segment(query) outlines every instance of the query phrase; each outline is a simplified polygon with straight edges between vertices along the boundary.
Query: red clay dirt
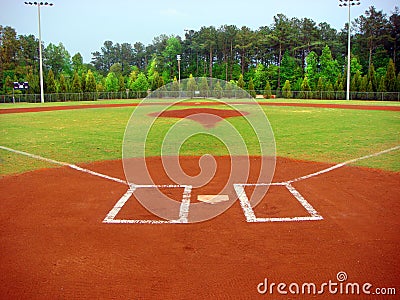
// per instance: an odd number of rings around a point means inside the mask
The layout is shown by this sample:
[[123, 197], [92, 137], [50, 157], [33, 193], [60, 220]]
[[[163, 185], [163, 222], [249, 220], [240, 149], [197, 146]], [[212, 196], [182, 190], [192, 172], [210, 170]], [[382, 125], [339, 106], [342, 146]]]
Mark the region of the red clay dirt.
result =
[[217, 123], [224, 119], [234, 117], [245, 116], [249, 113], [241, 111], [241, 112], [236, 110], [203, 108], [192, 108], [190, 109], [166, 110], [161, 112], [151, 113], [150, 116], [158, 118], [186, 118], [200, 123], [203, 127], [207, 128], [211, 128], [215, 127]]
[[[400, 106], [385, 106], [363, 105], [332, 104], [304, 103], [285, 103], [263, 102], [256, 102], [260, 105], [267, 106], [279, 106], [302, 107], [327, 108], [352, 109], [361, 110], [369, 110], [392, 111], [400, 111]], [[101, 104], [79, 105], [58, 106], [50, 107], [43, 107], [21, 108], [0, 109], [0, 114], [22, 113], [33, 112], [53, 111], [64, 110], [69, 110], [93, 108], [122, 107], [135, 107], [139, 105], [138, 103], [121, 103], [119, 104]], [[182, 106], [219, 105], [224, 104], [221, 102], [183, 102], [175, 103], [163, 102], [163, 105], [168, 104], [180, 105]], [[227, 102], [233, 104], [255, 104], [255, 102]], [[142, 105], [158, 105], [160, 104], [155, 102], [151, 103], [139, 104]]]
[[[256, 287], [267, 278], [269, 283], [314, 283], [319, 285], [330, 280], [337, 283], [336, 274], [341, 271], [347, 272], [349, 282], [363, 284], [367, 282], [372, 284], [371, 293], [378, 287], [395, 287], [398, 295], [400, 284], [400, 237], [399, 233], [400, 219], [400, 174], [347, 166], [292, 184], [324, 219], [319, 221], [263, 223], [248, 223], [237, 200], [227, 212], [209, 221], [192, 224], [103, 224], [103, 219], [127, 190], [128, 186], [65, 167], [41, 170], [13, 176], [5, 176], [0, 180], [2, 195], [0, 205], [0, 299], [7, 299], [115, 299], [238, 299], [337, 298], [348, 299], [349, 295], [329, 294], [327, 287], [323, 295], [279, 295], [275, 286], [272, 294], [259, 295]], [[284, 187], [274, 186], [255, 210], [257, 216], [286, 216], [291, 213], [308, 215], [297, 206], [297, 201]], [[278, 157], [274, 182], [288, 180], [326, 168], [330, 164], [296, 161]], [[192, 191], [191, 200], [196, 201], [198, 193], [216, 193], [228, 175], [224, 170], [229, 164], [229, 157], [216, 157], [219, 169], [211, 183], [202, 189]], [[107, 161], [84, 165], [85, 168], [123, 179], [124, 175], [121, 161]], [[145, 210], [135, 210], [135, 199], [130, 199], [117, 217], [155, 218]], [[147, 162], [157, 183], [170, 182], [159, 169], [160, 158], [149, 158]], [[199, 170], [197, 157], [181, 157], [180, 161], [184, 170], [195, 174]], [[258, 159], [252, 157], [252, 170], [257, 171]], [[357, 300], [374, 296], [359, 295]]]

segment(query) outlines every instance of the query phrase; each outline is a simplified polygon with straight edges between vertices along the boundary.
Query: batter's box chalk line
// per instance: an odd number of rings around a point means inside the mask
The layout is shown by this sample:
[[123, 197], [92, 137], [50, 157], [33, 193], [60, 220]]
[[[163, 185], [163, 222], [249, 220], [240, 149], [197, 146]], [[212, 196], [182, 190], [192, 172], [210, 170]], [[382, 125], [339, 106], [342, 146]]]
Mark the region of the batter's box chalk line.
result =
[[[102, 223], [121, 224], [171, 224], [188, 223], [188, 218], [190, 206], [190, 201], [192, 186], [188, 185], [139, 185], [129, 184], [124, 180], [103, 174], [80, 167], [76, 165], [58, 161], [37, 155], [3, 146], [0, 146], [0, 149], [50, 163], [71, 168], [71, 169], [104, 179], [116, 182], [129, 186], [127, 191], [117, 202], [104, 219]], [[293, 183], [311, 178], [334, 170], [358, 161], [374, 157], [400, 149], [400, 145], [382, 151], [337, 164], [322, 170], [287, 181], [274, 183], [262, 183], [252, 184], [248, 183], [234, 184], [234, 188], [239, 200], [247, 222], [255, 223], [260, 222], [277, 222], [300, 221], [309, 221], [322, 220], [323, 218], [312, 206], [292, 185]], [[179, 218], [175, 220], [136, 220], [116, 219], [117, 214], [131, 197], [136, 190], [142, 188], [183, 188], [182, 200], [179, 211]], [[294, 217], [270, 218], [260, 218], [256, 217], [253, 209], [245, 191], [245, 186], [284, 186], [299, 202], [306, 210], [310, 216]]]
[[[238, 197], [247, 222], [253, 223], [262, 222], [280, 222], [303, 221], [311, 221], [322, 220], [323, 218], [299, 192], [289, 183], [285, 182], [285, 183], [259, 184], [234, 184], [234, 188]], [[256, 217], [255, 213], [252, 207], [245, 191], [245, 186], [267, 186], [270, 185], [278, 185], [286, 187], [289, 191], [309, 213], [309, 216], [291, 217], [282, 217], [260, 218]]]
[[[184, 223], [188, 223], [188, 219], [190, 200], [191, 193], [192, 187], [191, 185], [130, 185], [128, 190], [118, 201], [110, 211], [107, 215], [103, 221], [103, 223], [120, 224], [165, 224]], [[179, 218], [175, 220], [150, 220], [120, 219], [116, 219], [117, 215], [122, 208], [131, 197], [137, 189], [141, 188], [183, 188], [182, 201], [180, 207], [179, 214]]]

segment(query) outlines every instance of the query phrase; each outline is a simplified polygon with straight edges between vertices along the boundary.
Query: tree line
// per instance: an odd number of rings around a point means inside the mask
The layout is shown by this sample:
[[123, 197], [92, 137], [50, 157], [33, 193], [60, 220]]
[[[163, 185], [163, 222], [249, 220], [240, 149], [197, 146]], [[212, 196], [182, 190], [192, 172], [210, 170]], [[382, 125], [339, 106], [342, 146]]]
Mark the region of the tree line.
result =
[[[347, 41], [348, 23], [339, 32], [325, 22], [317, 24], [309, 18], [290, 18], [283, 14], [276, 14], [271, 25], [253, 30], [246, 26], [224, 25], [217, 28], [213, 26], [203, 27], [198, 30], [186, 30], [184, 37], [163, 35], [158, 36], [147, 46], [140, 42], [132, 44], [106, 41], [99, 51], [93, 52], [91, 62], [87, 65], [79, 52], [71, 56], [62, 43], [55, 45], [51, 43], [44, 47], [45, 93], [64, 93], [138, 91], [154, 90], [178, 78], [178, 64], [176, 56], [181, 55], [181, 78], [198, 77], [211, 77], [234, 83], [246, 89], [253, 94], [262, 92], [267, 98], [274, 92], [286, 97], [312, 98], [321, 96], [328, 99], [338, 97], [338, 93], [343, 92], [346, 86]], [[389, 16], [372, 6], [352, 22], [351, 90], [355, 98], [375, 97], [376, 92], [400, 92], [400, 74], [395, 71], [400, 69], [400, 19], [399, 10], [396, 6]], [[38, 39], [33, 35], [18, 35], [15, 29], [8, 26], [0, 26], [0, 94], [12, 94], [12, 82], [17, 81], [28, 81], [31, 87], [26, 93], [39, 93], [38, 60]]]

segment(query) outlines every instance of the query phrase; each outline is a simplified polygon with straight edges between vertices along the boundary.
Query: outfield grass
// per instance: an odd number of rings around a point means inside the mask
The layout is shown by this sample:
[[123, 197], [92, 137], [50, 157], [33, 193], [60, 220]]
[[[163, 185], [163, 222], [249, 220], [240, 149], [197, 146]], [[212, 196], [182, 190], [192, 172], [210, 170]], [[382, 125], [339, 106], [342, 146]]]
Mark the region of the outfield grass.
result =
[[[140, 103], [143, 99], [116, 99], [114, 100], [81, 101], [54, 102], [36, 103], [28, 103], [24, 102], [18, 103], [0, 103], [0, 109], [21, 108], [46, 107], [68, 106], [83, 105], [108, 104], [115, 104]], [[323, 104], [357, 105], [380, 106], [400, 106], [400, 101], [367, 101], [353, 100], [349, 101], [345, 100], [331, 100], [289, 99], [255, 99], [253, 100], [262, 103], [300, 103]], [[191, 102], [213, 102], [214, 100], [199, 98], [191, 98], [184, 101]], [[249, 101], [249, 99], [223, 99], [223, 101], [232, 102]], [[154, 101], [166, 102], [170, 101], [167, 99], [163, 99], [159, 100], [155, 99], [151, 99], [152, 103]]]
[[[264, 106], [264, 110], [269, 119], [275, 135], [277, 155], [291, 158], [336, 163], [373, 153], [399, 145], [400, 117], [399, 112], [351, 110], [340, 109]], [[1, 134], [0, 145], [54, 159], [71, 163], [76, 163], [115, 159], [120, 159], [122, 152], [121, 148], [126, 124], [135, 107], [122, 107], [120, 108], [106, 108], [0, 115], [0, 130]], [[198, 155], [204, 153], [212, 153], [218, 155], [227, 154], [224, 145], [216, 139], [202, 135], [197, 135], [185, 142], [180, 151], [180, 155]], [[1, 175], [22, 172], [38, 168], [49, 167], [49, 164], [41, 162], [2, 150], [0, 150], [1, 168]], [[400, 150], [395, 152], [359, 162], [358, 165], [395, 171], [400, 171]], [[146, 148], [148, 156], [160, 154], [160, 138], [177, 119], [158, 119], [154, 127]], [[232, 118], [227, 120], [236, 127], [246, 138], [251, 154], [258, 154], [257, 145], [246, 122], [240, 118]], [[192, 120], [185, 120], [187, 126], [198, 126]], [[150, 106], [149, 111], [157, 111], [158, 106]], [[240, 109], [251, 110], [244, 105]], [[107, 103], [117, 103], [113, 100]]]

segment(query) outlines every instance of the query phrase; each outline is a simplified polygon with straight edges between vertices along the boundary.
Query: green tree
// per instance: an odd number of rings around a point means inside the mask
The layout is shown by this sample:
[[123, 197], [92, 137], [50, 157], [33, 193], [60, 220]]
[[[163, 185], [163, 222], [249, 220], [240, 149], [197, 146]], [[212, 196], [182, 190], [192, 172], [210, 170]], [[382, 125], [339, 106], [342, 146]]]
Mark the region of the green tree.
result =
[[190, 97], [193, 97], [195, 93], [196, 89], [197, 91], [197, 86], [196, 81], [192, 74], [191, 73], [187, 82], [187, 89], [189, 93]]
[[36, 73], [35, 75], [32, 70], [30, 70], [27, 75], [26, 80], [29, 84], [28, 94], [36, 94], [40, 92], [39, 89], [39, 77]]
[[385, 78], [386, 77], [382, 76], [379, 82], [380, 82], [378, 88], [378, 92], [386, 92], [387, 90]]
[[201, 77], [200, 80], [199, 86], [200, 96], [203, 97], [207, 97], [209, 93], [209, 88], [208, 81], [206, 77]]
[[268, 79], [268, 75], [266, 71], [265, 65], [258, 63], [254, 75], [254, 83], [255, 89], [260, 90], [263, 88]]
[[138, 74], [137, 78], [131, 85], [131, 89], [136, 92], [138, 97], [141, 98], [142, 98], [146, 97], [147, 93], [147, 91], [149, 88], [150, 87], [147, 79], [145, 74], [142, 72]]
[[325, 46], [323, 50], [319, 60], [320, 62], [320, 71], [319, 76], [322, 77], [325, 81], [329, 81], [333, 82], [337, 77], [340, 72], [339, 65], [337, 61], [333, 59], [331, 51], [329, 47]]
[[387, 92], [395, 92], [396, 90], [396, 80], [395, 67], [394, 63], [392, 59], [390, 59], [388, 64], [386, 73], [385, 78], [385, 83], [387, 90]]
[[270, 97], [272, 96], [271, 87], [269, 81], [267, 81], [264, 89], [263, 97], [266, 99], [272, 98]]
[[52, 70], [56, 76], [62, 72], [70, 74], [71, 72], [71, 57], [67, 50], [65, 49], [64, 45], [60, 42], [58, 46], [51, 43], [44, 49], [44, 65]]
[[96, 100], [97, 85], [96, 82], [95, 78], [91, 70], [88, 70], [86, 77], [85, 90], [86, 92], [91, 93], [88, 95], [88, 99], [92, 100]]
[[[309, 54], [306, 58], [306, 65], [307, 63], [306, 70], [306, 76], [307, 80], [306, 83], [308, 87], [311, 91], [311, 88], [315, 89], [314, 88], [317, 82], [319, 76], [318, 71], [318, 58], [317, 54], [313, 51], [309, 53]], [[303, 95], [307, 94], [309, 93], [303, 93], [305, 94]], [[303, 79], [303, 83], [304, 85], [304, 81]], [[302, 91], [304, 91], [303, 88]]]
[[122, 74], [121, 73], [118, 77], [118, 91], [125, 91], [126, 89], [125, 84], [125, 80]]
[[74, 93], [80, 93], [82, 92], [80, 79], [77, 72], [75, 70], [74, 74], [71, 88], [71, 92]]
[[78, 52], [72, 58], [72, 71], [80, 73], [83, 69], [83, 59], [82, 55]]
[[254, 88], [254, 85], [252, 77], [251, 77], [249, 81], [248, 87], [248, 91], [250, 95], [254, 98], [256, 97], [256, 92]]
[[301, 68], [299, 64], [294, 57], [290, 56], [288, 49], [284, 54], [281, 62], [280, 73], [281, 78], [281, 82], [286, 82], [287, 79], [291, 82], [295, 82], [300, 78], [302, 77], [302, 72]]
[[399, 72], [396, 79], [396, 92], [400, 92], [400, 72]]
[[325, 87], [326, 93], [326, 99], [334, 99], [334, 89], [332, 84], [329, 80], [326, 85], [326, 89]]
[[312, 98], [311, 88], [308, 82], [308, 80], [307, 76], [305, 76], [302, 83], [301, 87], [301, 91], [299, 97], [303, 99], [308, 99]]
[[316, 88], [316, 95], [315, 93], [316, 97], [317, 97], [321, 99], [323, 98], [324, 85], [323, 78], [321, 77], [319, 77], [318, 82]]
[[371, 100], [375, 98], [374, 92], [373, 85], [371, 80], [368, 81], [367, 90], [366, 90], [368, 94], [367, 95], [367, 99]]
[[7, 76], [5, 80], [4, 86], [3, 91], [4, 89], [5, 94], [11, 94], [13, 89], [13, 84], [14, 80], [9, 76]]
[[94, 75], [91, 70], [88, 70], [86, 77], [85, 91], [88, 92], [95, 92], [97, 91], [97, 87], [96, 82]]
[[214, 97], [218, 98], [218, 99], [222, 98], [222, 88], [219, 81], [218, 80], [214, 87]]
[[56, 86], [55, 78], [52, 69], [50, 69], [47, 75], [46, 82], [46, 92], [50, 94], [51, 93], [55, 93], [57, 89]]
[[110, 72], [107, 76], [105, 82], [105, 90], [108, 92], [117, 92], [119, 89], [119, 83], [118, 79], [115, 74], [116, 73]]
[[57, 90], [61, 93], [67, 93], [68, 89], [67, 83], [65, 78], [64, 74], [62, 74], [60, 75], [59, 86], [59, 90]]
[[120, 74], [121, 76], [122, 74], [122, 65], [119, 63], [113, 63], [115, 64], [111, 65], [109, 72], [113, 72], [118, 78]]
[[238, 80], [237, 85], [239, 88], [244, 89], [245, 87], [245, 83], [243, 78], [243, 74], [241, 74]]
[[289, 99], [293, 97], [293, 92], [292, 94], [290, 82], [289, 80], [286, 80], [284, 85], [282, 89], [282, 94], [284, 98], [288, 98]]
[[371, 82], [372, 90], [375, 91], [377, 90], [378, 84], [376, 77], [375, 72], [374, 64], [371, 64], [368, 70], [368, 76], [367, 74], [368, 81], [368, 85], [370, 81]]
[[80, 79], [81, 84], [81, 88], [82, 92], [85, 92], [86, 90], [86, 79], [87, 75], [86, 77], [87, 74], [84, 72], [82, 72], [81, 75], [81, 81]]

